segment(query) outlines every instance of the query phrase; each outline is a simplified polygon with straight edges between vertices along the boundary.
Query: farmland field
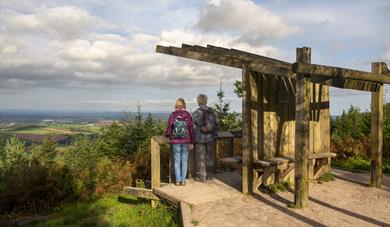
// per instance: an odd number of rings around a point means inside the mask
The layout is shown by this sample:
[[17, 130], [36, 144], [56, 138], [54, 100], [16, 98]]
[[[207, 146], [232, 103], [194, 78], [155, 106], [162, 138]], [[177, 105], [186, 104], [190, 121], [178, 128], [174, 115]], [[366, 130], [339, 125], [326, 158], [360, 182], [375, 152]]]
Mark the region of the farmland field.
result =
[[17, 124], [17, 125], [9, 127], [0, 128], [0, 132], [1, 136], [5, 137], [16, 136], [26, 141], [34, 143], [40, 143], [45, 139], [49, 137], [56, 142], [65, 141], [70, 137], [80, 134], [87, 135], [91, 135], [99, 133], [101, 126], [90, 124], [34, 124]]
[[21, 126], [19, 126], [11, 128], [10, 127], [2, 130], [0, 132], [14, 134], [41, 134], [39, 135], [51, 134], [94, 134], [99, 132], [100, 128], [100, 126], [91, 125], [75, 124], [51, 124], [49, 125], [29, 125], [25, 127]]

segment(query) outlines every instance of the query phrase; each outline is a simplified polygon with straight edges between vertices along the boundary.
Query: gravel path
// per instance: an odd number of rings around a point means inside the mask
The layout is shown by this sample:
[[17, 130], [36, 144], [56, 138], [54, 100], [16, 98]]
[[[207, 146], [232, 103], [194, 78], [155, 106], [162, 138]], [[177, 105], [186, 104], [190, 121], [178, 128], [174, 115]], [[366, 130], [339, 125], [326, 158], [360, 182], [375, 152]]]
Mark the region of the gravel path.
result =
[[390, 226], [390, 176], [384, 176], [384, 185], [382, 189], [372, 188], [365, 185], [369, 178], [369, 173], [353, 173], [348, 171], [338, 170], [331, 171], [336, 177], [336, 181], [320, 184], [314, 182], [310, 184], [310, 199], [308, 207], [304, 209], [291, 209], [286, 206], [293, 202], [293, 193], [289, 192], [279, 193], [272, 196], [260, 193], [252, 196], [241, 196], [238, 198], [229, 198], [211, 202], [199, 204], [192, 207], [192, 217], [193, 223], [198, 223], [198, 226], [239, 226], [243, 227], [256, 226], [360, 226]]

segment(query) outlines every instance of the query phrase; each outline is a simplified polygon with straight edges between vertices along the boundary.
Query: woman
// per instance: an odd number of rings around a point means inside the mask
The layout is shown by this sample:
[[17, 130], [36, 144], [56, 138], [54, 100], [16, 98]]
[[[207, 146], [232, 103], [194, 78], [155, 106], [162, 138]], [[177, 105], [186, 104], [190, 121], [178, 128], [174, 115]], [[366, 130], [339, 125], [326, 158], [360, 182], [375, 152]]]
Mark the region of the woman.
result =
[[179, 98], [176, 102], [175, 107], [175, 111], [170, 115], [168, 120], [168, 124], [165, 135], [170, 137], [173, 150], [174, 159], [175, 177], [175, 184], [184, 186], [186, 183], [185, 178], [186, 180], [188, 161], [188, 156], [189, 150], [193, 150], [194, 138], [195, 140], [194, 133], [193, 122], [190, 113], [186, 111], [186, 106], [185, 102], [183, 98]]

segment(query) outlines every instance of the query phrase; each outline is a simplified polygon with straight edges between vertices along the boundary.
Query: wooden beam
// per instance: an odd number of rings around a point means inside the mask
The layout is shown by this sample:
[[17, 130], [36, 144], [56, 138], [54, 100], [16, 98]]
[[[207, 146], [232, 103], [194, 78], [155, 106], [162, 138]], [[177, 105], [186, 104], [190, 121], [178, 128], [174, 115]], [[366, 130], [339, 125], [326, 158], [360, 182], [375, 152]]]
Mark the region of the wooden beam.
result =
[[[380, 87], [378, 92], [371, 93], [371, 136], [370, 140], [371, 146], [371, 175], [370, 184], [375, 187], [381, 188], [382, 180], [382, 160], [383, 138], [383, 89], [383, 85]], [[375, 73], [380, 74], [383, 67], [381, 63], [372, 63], [372, 71]]]
[[[295, 144], [295, 184], [294, 203], [297, 208], [303, 208], [307, 206], [308, 202], [308, 189], [309, 185], [308, 180], [308, 165], [309, 143], [309, 132], [310, 110], [310, 99], [311, 95], [309, 78], [304, 75], [306, 74], [297, 74], [296, 79], [296, 121]], [[302, 63], [310, 64], [311, 58], [311, 49], [306, 47], [301, 48], [297, 48], [297, 62]]]
[[241, 50], [222, 48], [223, 47], [218, 47], [211, 45], [207, 45], [207, 49], [217, 51], [222, 54], [227, 54], [232, 57], [233, 57], [249, 62], [255, 62], [271, 64], [271, 65], [276, 66], [287, 69], [291, 71], [291, 63], [281, 61], [263, 56], [247, 52], [241, 51]]
[[291, 63], [285, 62], [278, 60], [259, 55], [234, 49], [230, 49], [211, 45], [208, 44], [207, 47], [200, 46], [198, 45], [194, 45], [194, 46], [186, 44], [182, 44], [182, 49], [199, 51], [217, 54], [239, 59], [246, 62], [255, 62], [271, 64], [275, 66], [276, 66], [287, 69], [291, 71]]
[[153, 139], [157, 142], [159, 142], [157, 143], [161, 145], [164, 144], [170, 144], [170, 139], [168, 137], [161, 135], [159, 136], [154, 136]]
[[373, 92], [377, 92], [381, 84], [376, 82], [366, 81], [357, 80], [340, 78], [334, 78], [326, 77], [315, 75], [311, 75], [311, 82], [339, 88], [357, 90]]
[[246, 51], [239, 50], [232, 48], [231, 51], [239, 54], [243, 56], [247, 56], [253, 58], [257, 60], [266, 62], [281, 66], [283, 66], [291, 68], [291, 63], [275, 59], [267, 57], [260, 55], [255, 54], [248, 52], [244, 52]]
[[161, 187], [160, 186], [161, 179], [160, 172], [160, 148], [159, 141], [154, 137], [152, 137], [151, 140], [151, 185], [152, 189]]
[[134, 187], [125, 186], [123, 189], [123, 191], [124, 193], [132, 195], [137, 197], [142, 198], [153, 200], [159, 200], [159, 197], [156, 196], [151, 189], [138, 188]]
[[189, 227], [194, 226], [192, 223], [191, 213], [191, 209], [189, 204], [182, 201], [180, 203], [181, 224], [181, 226], [185, 227]]
[[243, 131], [242, 148], [242, 155], [243, 159], [242, 170], [242, 191], [245, 195], [252, 191], [252, 163], [250, 157], [252, 153], [252, 149], [251, 145], [252, 141], [251, 134], [251, 116], [250, 101], [251, 97], [250, 90], [250, 74], [251, 74], [249, 66], [244, 64], [242, 67], [242, 85], [243, 89], [242, 104], [242, 111], [243, 123], [242, 127]]
[[390, 84], [390, 75], [381, 75], [378, 73], [371, 72], [373, 73], [349, 69], [337, 67], [304, 63], [297, 62], [292, 65], [293, 72], [302, 74], [311, 75], [315, 75], [327, 77], [332, 77], [359, 80]]
[[207, 62], [226, 66], [238, 68], [242, 68], [243, 63], [248, 64], [252, 71], [268, 74], [271, 74], [281, 76], [291, 76], [291, 69], [283, 67], [272, 65], [268, 63], [254, 62], [249, 62], [223, 54], [216, 53], [211, 50], [203, 50], [198, 46], [194, 47], [191, 49], [188, 47], [184, 48], [172, 47], [173, 46], [167, 47], [156, 45], [156, 52], [161, 53], [172, 55], [185, 58]]
[[241, 60], [236, 59], [224, 56], [217, 55], [193, 50], [186, 50], [181, 48], [169, 46], [171, 47], [158, 46], [156, 48], [156, 52], [161, 53], [172, 55], [185, 58], [207, 62], [222, 65], [238, 68], [242, 68], [242, 64]]

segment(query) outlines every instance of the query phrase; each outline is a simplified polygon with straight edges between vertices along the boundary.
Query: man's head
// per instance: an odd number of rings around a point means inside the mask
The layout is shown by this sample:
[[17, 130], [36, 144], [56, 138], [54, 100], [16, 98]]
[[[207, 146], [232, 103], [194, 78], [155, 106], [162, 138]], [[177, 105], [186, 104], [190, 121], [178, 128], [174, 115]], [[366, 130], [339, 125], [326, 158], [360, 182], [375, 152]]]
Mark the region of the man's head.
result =
[[207, 103], [207, 95], [203, 94], [199, 94], [197, 97], [197, 101], [199, 106], [202, 105], [206, 105]]

